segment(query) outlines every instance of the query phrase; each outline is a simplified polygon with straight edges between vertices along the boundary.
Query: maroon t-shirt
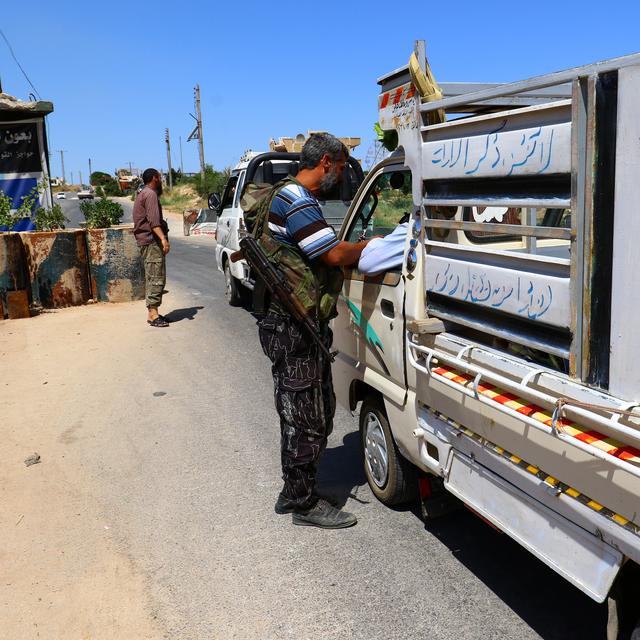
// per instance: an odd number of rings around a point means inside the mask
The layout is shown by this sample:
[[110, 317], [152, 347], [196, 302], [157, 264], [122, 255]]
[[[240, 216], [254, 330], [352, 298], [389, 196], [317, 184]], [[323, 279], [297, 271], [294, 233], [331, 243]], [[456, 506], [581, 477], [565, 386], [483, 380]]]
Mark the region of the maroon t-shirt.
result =
[[145, 187], [137, 196], [133, 208], [134, 235], [138, 246], [145, 246], [157, 240], [157, 236], [151, 231], [155, 227], [162, 226], [163, 217], [162, 212], [162, 208], [156, 191], [149, 187]]

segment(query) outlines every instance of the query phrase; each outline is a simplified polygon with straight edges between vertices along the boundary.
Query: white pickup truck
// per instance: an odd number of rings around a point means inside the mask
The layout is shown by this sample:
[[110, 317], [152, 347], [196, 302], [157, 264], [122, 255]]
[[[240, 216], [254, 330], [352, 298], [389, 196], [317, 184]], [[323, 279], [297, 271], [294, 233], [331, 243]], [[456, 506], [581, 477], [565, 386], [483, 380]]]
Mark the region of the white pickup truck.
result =
[[[635, 295], [640, 259], [638, 250], [640, 186], [640, 54], [500, 86], [443, 85], [444, 97], [433, 102], [421, 99], [414, 70], [406, 67], [380, 78], [379, 117], [382, 130], [398, 132], [399, 149], [368, 174], [353, 203], [339, 236], [345, 240], [387, 232], [407, 210], [410, 217], [403, 262], [396, 270], [372, 277], [348, 271], [333, 328], [338, 357], [334, 365], [334, 385], [340, 402], [354, 411], [360, 403], [360, 428], [366, 475], [373, 493], [389, 506], [410, 500], [420, 490], [426, 516], [432, 516], [450, 495], [510, 536], [598, 603], [625, 589], [638, 589], [637, 571], [640, 560], [640, 411], [640, 342], [637, 329], [640, 298]], [[417, 47], [420, 70], [424, 74], [427, 60]], [[444, 122], [428, 116], [444, 109]]]
[[[245, 230], [243, 212], [239, 202], [244, 185], [251, 182], [275, 184], [289, 175], [296, 176], [298, 169], [299, 153], [277, 152], [272, 151], [263, 153], [253, 152], [245, 153], [238, 164], [234, 167], [221, 197], [213, 193], [209, 199], [210, 205], [218, 214], [216, 233], [216, 258], [218, 270], [225, 274], [226, 294], [228, 302], [233, 306], [241, 304], [243, 290], [253, 290], [253, 278], [248, 265], [244, 259], [234, 263], [229, 259], [230, 255], [239, 249], [240, 234]], [[338, 231], [341, 226], [350, 203], [364, 176], [358, 161], [350, 157], [342, 185], [336, 193], [321, 204], [325, 220]]]
[[90, 200], [94, 199], [94, 192], [92, 188], [91, 187], [87, 188], [82, 187], [80, 191], [78, 191], [77, 196], [79, 200]]

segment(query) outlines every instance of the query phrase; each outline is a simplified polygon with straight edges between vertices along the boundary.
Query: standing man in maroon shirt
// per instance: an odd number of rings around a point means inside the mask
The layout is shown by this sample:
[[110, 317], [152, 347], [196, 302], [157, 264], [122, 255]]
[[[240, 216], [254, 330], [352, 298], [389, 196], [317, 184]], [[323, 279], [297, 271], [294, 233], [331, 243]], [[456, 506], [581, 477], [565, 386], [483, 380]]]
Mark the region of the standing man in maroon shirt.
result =
[[156, 169], [150, 168], [144, 171], [142, 177], [145, 186], [136, 197], [133, 209], [134, 235], [144, 261], [146, 305], [148, 310], [147, 323], [153, 327], [166, 327], [170, 325], [163, 316], [158, 313], [158, 309], [162, 302], [162, 296], [166, 281], [166, 264], [165, 257], [170, 249], [168, 238], [168, 227], [162, 215], [162, 209], [159, 198], [162, 192], [162, 179], [160, 174]]

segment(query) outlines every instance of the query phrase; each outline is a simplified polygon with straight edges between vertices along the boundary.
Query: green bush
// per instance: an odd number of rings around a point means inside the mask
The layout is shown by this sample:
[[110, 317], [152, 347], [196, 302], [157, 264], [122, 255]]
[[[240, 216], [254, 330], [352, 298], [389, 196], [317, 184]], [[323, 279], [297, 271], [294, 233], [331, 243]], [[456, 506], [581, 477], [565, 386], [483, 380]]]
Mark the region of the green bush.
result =
[[0, 226], [5, 226], [10, 229], [16, 221], [15, 216], [11, 211], [12, 205], [12, 199], [1, 191], [0, 192]]
[[91, 201], [85, 200], [80, 203], [80, 208], [86, 220], [88, 228], [107, 228], [119, 224], [124, 214], [123, 208], [119, 203], [111, 201], [106, 198], [101, 198], [96, 201]]
[[122, 192], [120, 188], [119, 183], [115, 181], [107, 183], [103, 185], [103, 190], [105, 195], [114, 197], [115, 196], [121, 196]]
[[26, 218], [30, 218], [35, 206], [39, 199], [41, 190], [44, 189], [44, 184], [40, 183], [34, 187], [27, 195], [22, 197], [21, 203], [16, 210], [12, 213], [12, 199], [0, 190], [0, 226], [5, 226], [10, 229], [21, 219]]
[[37, 209], [34, 222], [37, 230], [40, 231], [51, 231], [65, 228], [65, 222], [70, 222], [64, 215], [62, 208], [58, 203], [54, 203], [50, 209], [46, 209], [43, 207]]
[[180, 180], [180, 184], [192, 184], [200, 196], [206, 199], [210, 193], [221, 193], [230, 175], [231, 171], [228, 167], [222, 171], [216, 171], [212, 165], [207, 164], [205, 168], [205, 179], [203, 184], [201, 173], [188, 177], [183, 175]]

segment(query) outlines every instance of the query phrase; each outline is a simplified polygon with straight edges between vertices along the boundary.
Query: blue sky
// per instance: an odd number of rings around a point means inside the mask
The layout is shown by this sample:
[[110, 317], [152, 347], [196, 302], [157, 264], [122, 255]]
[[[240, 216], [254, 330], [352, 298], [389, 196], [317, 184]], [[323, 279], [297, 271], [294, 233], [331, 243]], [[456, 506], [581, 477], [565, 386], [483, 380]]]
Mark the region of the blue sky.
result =
[[[292, 136], [313, 128], [364, 139], [355, 155], [363, 158], [374, 137], [372, 127], [377, 118], [377, 77], [406, 63], [416, 38], [425, 39], [432, 69], [438, 81], [511, 81], [639, 51], [640, 2], [625, 0], [605, 3], [593, 1], [473, 2], [347, 2], [241, 2], [221, 4], [210, 2], [98, 3], [61, 1], [23, 3], [5, 0], [0, 17], [0, 26], [41, 97], [54, 102], [56, 112], [49, 118], [52, 174], [60, 175], [59, 149], [65, 149], [66, 171], [87, 173], [89, 156], [95, 169], [110, 172], [132, 161], [134, 166], [166, 168], [164, 127], [170, 127], [174, 168], [180, 164], [178, 137], [182, 136], [185, 171], [198, 170], [197, 144], [185, 141], [193, 126], [193, 86], [201, 85], [206, 161], [219, 169], [234, 164], [245, 149], [267, 149], [269, 137]], [[0, 74], [4, 91], [26, 99], [31, 89], [0, 40]]]

